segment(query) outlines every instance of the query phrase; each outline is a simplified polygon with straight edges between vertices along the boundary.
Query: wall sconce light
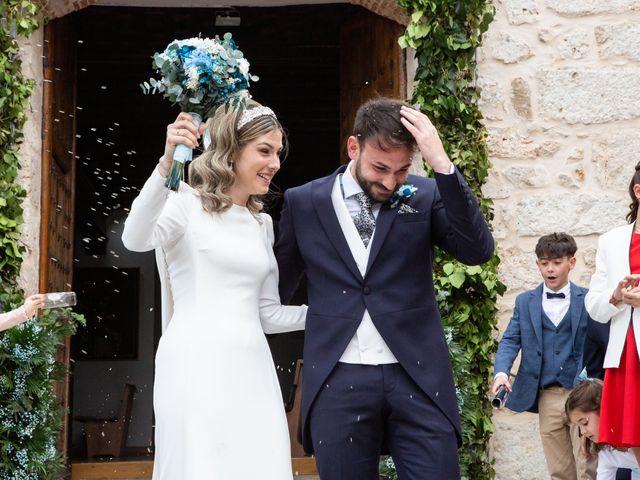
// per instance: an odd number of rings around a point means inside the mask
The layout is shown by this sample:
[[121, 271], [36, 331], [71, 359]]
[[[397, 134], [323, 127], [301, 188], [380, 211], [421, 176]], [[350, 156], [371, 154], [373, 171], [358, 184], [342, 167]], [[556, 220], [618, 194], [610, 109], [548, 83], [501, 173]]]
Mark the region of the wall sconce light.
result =
[[221, 11], [216, 15], [215, 24], [216, 27], [235, 27], [240, 26], [241, 22], [240, 12], [236, 10], [231, 9], [227, 10]]

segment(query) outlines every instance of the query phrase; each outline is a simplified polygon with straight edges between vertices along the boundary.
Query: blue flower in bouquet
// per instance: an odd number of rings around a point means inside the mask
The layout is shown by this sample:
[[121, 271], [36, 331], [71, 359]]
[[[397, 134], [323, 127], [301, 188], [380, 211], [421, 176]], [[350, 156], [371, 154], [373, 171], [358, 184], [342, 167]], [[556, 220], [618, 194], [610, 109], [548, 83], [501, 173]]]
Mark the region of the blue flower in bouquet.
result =
[[185, 71], [189, 73], [194, 68], [202, 78], [205, 79], [210, 76], [213, 69], [213, 58], [205, 52], [197, 50], [193, 50], [191, 55], [183, 59], [183, 62]]
[[191, 45], [183, 45], [176, 51], [176, 55], [183, 61], [189, 57], [191, 50], [192, 52], [195, 48], [195, 47]]
[[402, 202], [406, 202], [410, 198], [416, 194], [418, 188], [411, 184], [406, 183], [402, 185], [393, 193], [388, 202], [389, 202], [390, 208], [396, 208]]
[[204, 119], [210, 117], [218, 106], [248, 95], [249, 81], [257, 81], [258, 77], [249, 74], [249, 63], [237, 46], [230, 33], [226, 33], [222, 38], [202, 38], [198, 37], [172, 41], [163, 52], [153, 54], [153, 68], [161, 75], [160, 79], [151, 78], [148, 82], [143, 82], [141, 86], [144, 93], [160, 93], [174, 104], [178, 104], [183, 111], [196, 113]]

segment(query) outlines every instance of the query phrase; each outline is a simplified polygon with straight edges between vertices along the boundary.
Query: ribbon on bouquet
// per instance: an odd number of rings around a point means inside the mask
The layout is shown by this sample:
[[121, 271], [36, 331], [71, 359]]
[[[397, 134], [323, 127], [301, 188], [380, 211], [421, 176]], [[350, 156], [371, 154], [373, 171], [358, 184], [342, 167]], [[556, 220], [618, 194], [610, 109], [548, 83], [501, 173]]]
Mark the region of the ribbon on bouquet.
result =
[[[184, 144], [178, 144], [174, 152], [172, 166], [165, 182], [165, 186], [174, 191], [178, 191], [180, 183], [184, 178], [184, 171], [185, 163], [192, 160], [193, 156], [193, 149]], [[199, 114], [192, 112], [187, 112], [193, 117], [196, 128], [199, 128], [202, 122], [202, 118]]]

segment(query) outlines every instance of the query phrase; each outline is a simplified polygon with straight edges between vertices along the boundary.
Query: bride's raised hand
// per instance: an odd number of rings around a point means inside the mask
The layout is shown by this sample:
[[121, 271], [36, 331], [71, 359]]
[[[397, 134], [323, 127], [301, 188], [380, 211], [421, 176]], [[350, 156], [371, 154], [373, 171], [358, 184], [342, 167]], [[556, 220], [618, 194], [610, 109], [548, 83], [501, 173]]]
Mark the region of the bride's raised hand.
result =
[[204, 123], [198, 128], [197, 128], [192, 116], [182, 111], [177, 117], [175, 121], [167, 126], [167, 130], [164, 153], [159, 162], [158, 167], [159, 173], [165, 178], [170, 171], [176, 146], [179, 144], [183, 144], [192, 149], [196, 148], [205, 127]]

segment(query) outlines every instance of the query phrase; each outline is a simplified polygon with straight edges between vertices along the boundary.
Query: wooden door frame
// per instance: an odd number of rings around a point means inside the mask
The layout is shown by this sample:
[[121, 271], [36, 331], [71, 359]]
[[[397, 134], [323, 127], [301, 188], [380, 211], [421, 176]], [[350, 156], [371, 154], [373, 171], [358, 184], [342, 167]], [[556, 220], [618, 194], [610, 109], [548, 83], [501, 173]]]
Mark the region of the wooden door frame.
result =
[[[404, 26], [365, 7], [341, 27], [340, 76], [340, 140], [341, 144], [340, 155], [340, 164], [348, 163], [349, 159], [346, 153], [346, 139], [351, 133], [356, 112], [359, 106], [367, 100], [380, 96], [387, 96], [404, 100], [407, 94], [407, 65], [405, 51], [398, 45], [398, 38], [404, 31]], [[364, 38], [373, 47], [378, 47], [383, 53], [377, 56], [373, 50], [365, 62], [361, 51], [357, 47], [354, 54], [347, 46], [352, 38], [361, 42]], [[372, 70], [364, 75], [347, 76], [345, 72], [354, 72], [354, 69], [360, 69], [364, 74], [367, 69]], [[388, 77], [389, 69], [393, 72], [397, 72], [397, 77], [391, 75], [391, 82]], [[383, 31], [381, 36], [373, 33]]]
[[[39, 263], [39, 292], [48, 292], [52, 287], [58, 290], [71, 290], [68, 286], [72, 284], [72, 264], [67, 266], [69, 271], [68, 277], [64, 283], [51, 285], [52, 263], [59, 261], [50, 257], [51, 240], [50, 235], [50, 220], [57, 210], [57, 205], [52, 205], [50, 201], [55, 188], [52, 173], [56, 168], [65, 175], [70, 175], [71, 198], [70, 203], [72, 207], [71, 212], [66, 212], [70, 218], [69, 226], [71, 243], [68, 248], [73, 249], [73, 237], [75, 194], [75, 165], [76, 143], [75, 139], [76, 123], [76, 86], [75, 63], [75, 43], [69, 41], [72, 30], [72, 20], [67, 16], [52, 21], [44, 25], [43, 88], [42, 158], [40, 238], [39, 245], [40, 250]], [[63, 88], [71, 93], [71, 103], [72, 111], [63, 113], [54, 111], [55, 94], [53, 89], [61, 87], [55, 83], [61, 81], [61, 70], [57, 67], [59, 59], [53, 58], [61, 52], [58, 43], [66, 41], [65, 54], [72, 55], [74, 66], [70, 84], [64, 84]], [[62, 429], [59, 439], [59, 449], [66, 459], [68, 453], [69, 435], [70, 377], [67, 372], [64, 379], [55, 384], [56, 398], [64, 410]], [[69, 157], [62, 166], [54, 159], [55, 150], [54, 125], [58, 120], [57, 115], [66, 115], [65, 121], [70, 122], [71, 133], [67, 152], [62, 152]], [[57, 360], [69, 367], [70, 361], [70, 337], [66, 337], [64, 343], [58, 350]]]

